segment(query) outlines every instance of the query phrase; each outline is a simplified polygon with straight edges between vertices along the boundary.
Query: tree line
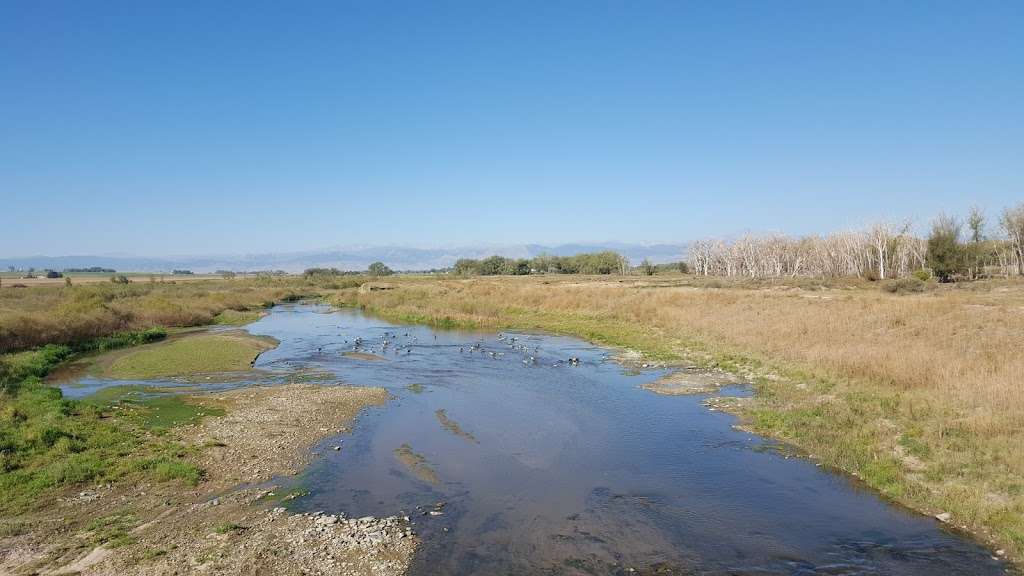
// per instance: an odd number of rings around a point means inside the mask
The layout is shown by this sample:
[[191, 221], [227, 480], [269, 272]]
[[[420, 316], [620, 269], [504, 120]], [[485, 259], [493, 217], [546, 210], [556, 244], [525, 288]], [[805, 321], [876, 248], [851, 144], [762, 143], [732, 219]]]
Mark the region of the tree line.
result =
[[558, 256], [542, 254], [528, 259], [520, 259], [508, 258], [496, 255], [481, 259], [471, 259], [465, 258], [457, 260], [452, 269], [453, 273], [461, 275], [525, 275], [537, 273], [584, 274], [627, 274], [630, 270], [630, 265], [625, 257], [613, 251], [583, 253], [571, 256]]
[[913, 275], [923, 279], [934, 277], [941, 281], [976, 278], [994, 275], [1024, 274], [1024, 203], [1005, 209], [998, 218], [996, 235], [989, 234], [990, 224], [984, 212], [973, 208], [965, 220], [944, 215], [934, 219], [926, 238], [913, 234], [909, 223], [898, 225], [880, 223], [859, 231], [833, 233], [825, 236], [748, 235], [732, 241], [703, 240], [692, 243], [689, 248], [689, 265], [694, 274], [706, 276], [769, 278], [805, 276], [818, 278], [859, 277], [874, 280], [902, 278]]
[[382, 262], [377, 261], [370, 264], [365, 272], [342, 270], [333, 267], [329, 268], [307, 268], [302, 275], [308, 279], [318, 279], [342, 276], [357, 275], [365, 273], [371, 276], [390, 276], [395, 272]]

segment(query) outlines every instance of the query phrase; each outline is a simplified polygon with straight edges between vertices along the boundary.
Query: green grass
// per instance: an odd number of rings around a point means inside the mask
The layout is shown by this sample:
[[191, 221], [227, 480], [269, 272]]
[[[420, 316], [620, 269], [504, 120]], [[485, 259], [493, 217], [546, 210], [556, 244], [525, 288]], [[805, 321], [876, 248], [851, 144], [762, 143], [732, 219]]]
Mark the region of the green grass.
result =
[[135, 539], [130, 533], [131, 528], [137, 523], [136, 516], [126, 512], [95, 519], [88, 524], [86, 529], [94, 546], [104, 545], [108, 548], [116, 548], [134, 543]]
[[250, 363], [260, 353], [272, 347], [266, 339], [233, 334], [207, 334], [186, 337], [173, 341], [133, 351], [114, 361], [107, 370], [105, 376], [121, 379], [148, 379], [218, 372], [243, 371], [250, 369]]
[[258, 311], [247, 310], [243, 311], [229, 309], [220, 313], [213, 319], [213, 323], [219, 325], [242, 326], [254, 322], [262, 317], [262, 313]]
[[214, 532], [218, 534], [226, 534], [230, 532], [240, 532], [246, 529], [245, 527], [232, 522], [228, 522], [217, 525], [214, 529]]
[[[161, 396], [147, 399], [135, 397], [151, 389], [138, 387], [115, 387], [85, 400], [70, 400], [63, 397], [60, 390], [43, 384], [42, 378], [60, 362], [72, 357], [73, 353], [67, 346], [47, 346], [37, 350], [0, 356], [0, 474], [0, 513], [15, 514], [30, 508], [41, 496], [65, 486], [145, 477], [157, 481], [182, 481], [196, 485], [202, 478], [202, 471], [188, 460], [189, 450], [162, 438], [161, 433], [172, 426], [195, 422], [202, 417], [224, 414], [220, 408], [199, 405], [179, 396]], [[108, 340], [85, 349], [99, 349], [113, 342]], [[132, 338], [121, 338], [116, 342], [129, 342]]]

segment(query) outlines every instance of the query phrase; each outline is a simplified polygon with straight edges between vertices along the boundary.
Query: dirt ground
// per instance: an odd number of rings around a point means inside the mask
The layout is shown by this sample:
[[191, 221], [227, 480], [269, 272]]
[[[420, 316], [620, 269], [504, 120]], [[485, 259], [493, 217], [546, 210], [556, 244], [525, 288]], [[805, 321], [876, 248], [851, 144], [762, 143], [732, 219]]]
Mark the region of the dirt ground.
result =
[[198, 459], [208, 478], [196, 487], [176, 483], [100, 486], [69, 494], [26, 516], [20, 530], [8, 527], [0, 537], [0, 574], [166, 575], [189, 574], [234, 574], [257, 575], [297, 574], [404, 575], [416, 546], [407, 517], [346, 519], [342, 511], [311, 514], [290, 514], [281, 504], [291, 497], [274, 489], [272, 478], [297, 474], [311, 459], [310, 447], [326, 436], [347, 431], [362, 408], [383, 403], [389, 398], [384, 389], [291, 384], [273, 387], [254, 387], [201, 396], [201, 402], [224, 406], [228, 414], [173, 431], [182, 442], [198, 448]]

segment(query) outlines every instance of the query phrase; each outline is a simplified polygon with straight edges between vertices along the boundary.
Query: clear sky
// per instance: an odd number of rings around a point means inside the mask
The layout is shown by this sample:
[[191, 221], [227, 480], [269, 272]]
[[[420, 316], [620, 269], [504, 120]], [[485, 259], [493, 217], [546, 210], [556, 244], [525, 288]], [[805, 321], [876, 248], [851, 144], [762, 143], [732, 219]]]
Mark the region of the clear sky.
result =
[[676, 242], [749, 230], [811, 233], [859, 225], [880, 218], [926, 221], [941, 211], [958, 213], [977, 203], [994, 216], [1004, 205], [1024, 201], [1024, 2], [865, 1], [619, 2], [516, 1], [116, 2], [9, 0], [0, 3], [0, 256], [117, 253], [154, 255], [286, 251], [354, 244], [451, 245], [581, 241]]

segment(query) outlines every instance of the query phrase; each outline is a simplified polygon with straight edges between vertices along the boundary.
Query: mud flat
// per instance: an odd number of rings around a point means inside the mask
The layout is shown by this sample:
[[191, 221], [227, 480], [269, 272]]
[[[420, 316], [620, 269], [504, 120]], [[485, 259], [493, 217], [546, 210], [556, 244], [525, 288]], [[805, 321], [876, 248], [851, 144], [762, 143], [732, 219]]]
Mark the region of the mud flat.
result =
[[404, 575], [417, 543], [405, 518], [346, 518], [342, 512], [291, 514], [280, 504], [292, 496], [279, 493], [268, 479], [295, 474], [311, 460], [310, 448], [323, 437], [347, 431], [362, 408], [384, 403], [389, 396], [383, 389], [293, 384], [274, 387], [254, 387], [201, 396], [198, 401], [224, 407], [228, 414], [172, 431], [205, 471], [207, 477], [197, 486], [175, 483], [99, 486], [67, 495], [26, 516], [19, 529], [0, 536], [0, 574], [60, 574], [135, 575], [199, 573], [220, 574], [313, 574]]

